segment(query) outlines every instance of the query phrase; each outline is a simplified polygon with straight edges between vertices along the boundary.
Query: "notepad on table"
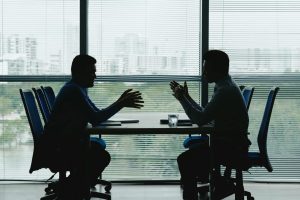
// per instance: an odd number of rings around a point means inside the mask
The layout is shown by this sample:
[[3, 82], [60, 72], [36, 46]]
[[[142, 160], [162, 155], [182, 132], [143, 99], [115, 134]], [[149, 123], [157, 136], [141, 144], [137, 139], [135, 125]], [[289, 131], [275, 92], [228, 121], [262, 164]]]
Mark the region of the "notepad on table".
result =
[[123, 124], [119, 121], [114, 121], [109, 120], [102, 122], [96, 125], [99, 126], [120, 126]]
[[[179, 119], [178, 122], [178, 124], [192, 124], [191, 120], [187, 119]], [[169, 123], [168, 119], [160, 119], [160, 124], [168, 124]]]

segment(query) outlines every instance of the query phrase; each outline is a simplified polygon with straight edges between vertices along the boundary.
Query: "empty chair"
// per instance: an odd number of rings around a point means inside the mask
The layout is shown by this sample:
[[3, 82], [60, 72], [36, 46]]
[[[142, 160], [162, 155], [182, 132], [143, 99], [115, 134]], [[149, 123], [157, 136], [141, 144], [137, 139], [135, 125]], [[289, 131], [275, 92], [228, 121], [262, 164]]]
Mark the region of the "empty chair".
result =
[[254, 91], [255, 88], [253, 87], [244, 87], [242, 91], [243, 96], [247, 110], [248, 112], [252, 98]]
[[55, 100], [55, 95], [54, 91], [52, 87], [48, 86], [45, 87], [41, 86], [42, 91], [44, 94], [45, 98], [47, 102], [48, 107], [50, 111], [52, 110]]
[[[42, 166], [39, 161], [40, 160], [40, 156], [38, 146], [41, 137], [43, 133], [43, 126], [41, 121], [36, 103], [33, 94], [31, 90], [25, 90], [19, 89], [20, 93], [25, 110], [27, 118], [29, 123], [33, 138], [34, 145], [33, 152], [32, 160], [29, 172], [32, 173], [32, 172], [46, 167], [47, 166]], [[41, 198], [41, 200], [56, 199], [58, 195], [52, 192]], [[60, 181], [62, 181], [66, 177], [61, 175], [64, 173], [60, 173]]]
[[45, 123], [47, 123], [49, 119], [50, 115], [50, 112], [48, 104], [45, 96], [41, 88], [32, 88], [32, 90], [33, 90], [37, 101], [40, 109], [41, 111], [41, 113]]

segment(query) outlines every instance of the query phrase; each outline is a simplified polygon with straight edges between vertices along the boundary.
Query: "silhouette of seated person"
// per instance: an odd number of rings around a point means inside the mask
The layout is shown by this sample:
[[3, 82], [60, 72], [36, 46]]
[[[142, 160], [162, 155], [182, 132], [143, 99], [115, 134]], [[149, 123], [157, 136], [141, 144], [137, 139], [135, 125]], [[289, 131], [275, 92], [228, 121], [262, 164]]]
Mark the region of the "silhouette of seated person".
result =
[[[170, 81], [170, 87], [175, 97], [181, 104], [185, 112], [192, 122], [200, 126], [214, 121], [215, 131], [213, 137], [213, 149], [210, 149], [207, 141], [198, 146], [190, 149], [180, 154], [177, 159], [179, 169], [181, 176], [181, 183], [183, 187], [183, 199], [197, 199], [197, 181], [196, 177], [203, 182], [208, 182], [210, 157], [211, 150], [213, 154], [214, 165], [221, 164], [225, 162], [235, 164], [245, 160], [250, 143], [247, 136], [249, 120], [247, 111], [242, 94], [238, 86], [229, 74], [229, 57], [225, 52], [218, 50], [210, 50], [203, 56], [203, 77], [209, 83], [215, 83], [213, 96], [204, 108], [196, 103], [189, 94], [186, 81], [183, 86], [175, 81]], [[215, 175], [220, 177], [220, 174]]]
[[[60, 90], [55, 100], [52, 112], [49, 119], [49, 122], [45, 125], [44, 132], [40, 145], [41, 153], [41, 165], [49, 168], [53, 171], [57, 171], [65, 169], [71, 172], [67, 179], [68, 184], [65, 193], [67, 199], [82, 199], [89, 196], [90, 187], [94, 186], [98, 177], [110, 162], [110, 155], [105, 149], [105, 144], [101, 138], [91, 140], [89, 136], [85, 131], [86, 127], [88, 123], [95, 125], [107, 120], [115, 114], [125, 107], [132, 108], [141, 108], [143, 104], [141, 93], [130, 89], [126, 90], [116, 101], [106, 108], [102, 109], [96, 107], [89, 97], [87, 89], [94, 86], [94, 81], [96, 77], [96, 59], [88, 55], [78, 55], [73, 60], [71, 68], [72, 79], [64, 84]], [[100, 97], [105, 99], [105, 96]]]

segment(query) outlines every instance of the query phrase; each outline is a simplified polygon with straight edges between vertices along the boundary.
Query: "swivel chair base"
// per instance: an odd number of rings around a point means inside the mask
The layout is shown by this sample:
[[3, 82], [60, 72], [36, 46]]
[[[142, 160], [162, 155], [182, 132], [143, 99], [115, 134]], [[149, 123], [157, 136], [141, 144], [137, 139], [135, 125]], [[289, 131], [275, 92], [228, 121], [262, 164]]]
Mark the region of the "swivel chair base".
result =
[[[43, 197], [39, 199], [41, 200], [59, 200], [60, 183], [61, 181], [59, 180], [54, 182], [49, 183], [47, 188], [45, 188], [46, 195]], [[98, 179], [97, 184], [105, 185], [105, 189], [106, 193], [103, 193], [95, 191], [90, 191], [90, 198], [95, 197], [93, 198], [98, 198], [107, 200], [111, 200], [110, 190], [111, 188], [111, 183], [107, 181]], [[93, 190], [93, 189], [94, 188], [90, 189]]]

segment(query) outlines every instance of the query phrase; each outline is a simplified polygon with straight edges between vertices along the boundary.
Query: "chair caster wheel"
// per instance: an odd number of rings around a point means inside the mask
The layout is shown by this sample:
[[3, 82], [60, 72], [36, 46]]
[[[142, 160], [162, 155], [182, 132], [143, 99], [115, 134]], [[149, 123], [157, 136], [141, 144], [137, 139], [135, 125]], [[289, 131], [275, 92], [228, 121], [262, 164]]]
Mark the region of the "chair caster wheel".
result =
[[104, 187], [104, 188], [106, 192], [110, 192], [111, 188], [112, 188], [111, 184]]
[[47, 195], [53, 193], [53, 190], [52, 189], [47, 187], [47, 188], [44, 189], [44, 190]]

